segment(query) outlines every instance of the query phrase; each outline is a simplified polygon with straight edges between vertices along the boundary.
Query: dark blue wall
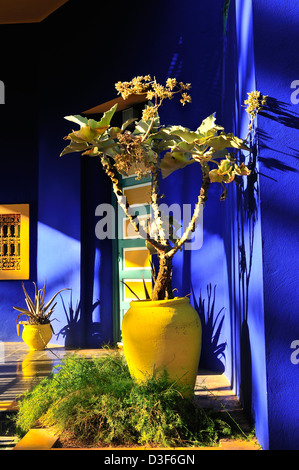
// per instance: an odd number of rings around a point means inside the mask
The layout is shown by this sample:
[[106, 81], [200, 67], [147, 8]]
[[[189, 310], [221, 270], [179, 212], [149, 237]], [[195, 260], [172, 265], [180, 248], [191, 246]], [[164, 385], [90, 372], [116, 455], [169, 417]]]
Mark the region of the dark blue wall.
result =
[[229, 196], [234, 212], [227, 213], [227, 235], [225, 239], [232, 336], [229, 346], [231, 362], [225, 370], [245, 409], [253, 418], [258, 438], [264, 449], [299, 449], [299, 438], [297, 397], [298, 383], [298, 355], [296, 351], [299, 331], [298, 300], [298, 198], [296, 191], [298, 184], [298, 118], [297, 103], [290, 84], [296, 79], [298, 56], [296, 45], [298, 37], [298, 5], [278, 1], [258, 0], [248, 1], [236, 0], [231, 1], [224, 48], [224, 79], [222, 108], [225, 122], [230, 122], [239, 135], [246, 127], [246, 123], [238, 110], [247, 93], [254, 88], [269, 96], [266, 107], [258, 117], [253, 139], [254, 151], [249, 161], [255, 164], [255, 171], [237, 191]]
[[[230, 329], [231, 335], [228, 347], [228, 359], [225, 372], [229, 378], [235, 392], [239, 396], [247, 416], [253, 420], [259, 441], [265, 449], [268, 445], [268, 416], [265, 345], [262, 257], [260, 194], [261, 180], [259, 174], [259, 163], [257, 159], [257, 138], [255, 127], [251, 136], [253, 153], [245, 152], [246, 162], [252, 169], [251, 175], [230, 191], [227, 202], [224, 208], [226, 232], [225, 236], [227, 287], [230, 317]], [[249, 118], [242, 105], [247, 97], [247, 93], [256, 89], [253, 32], [253, 16], [251, 2], [231, 1], [224, 43], [223, 64], [223, 88], [222, 111], [226, 125], [239, 135], [245, 136], [248, 131]]]
[[[115, 97], [114, 82], [150, 73], [162, 82], [170, 75], [192, 84], [193, 104], [182, 107], [173, 101], [161, 114], [163, 123], [197, 127], [204, 118], [216, 110], [218, 122], [242, 136], [246, 133], [247, 119], [240, 105], [254, 86], [268, 96], [268, 106], [258, 119], [258, 128], [254, 137], [255, 151], [249, 159], [257, 168], [244, 185], [230, 188], [228, 199], [225, 203], [219, 201], [221, 187], [212, 184], [203, 219], [203, 245], [200, 250], [179, 252], [174, 263], [174, 283], [179, 295], [194, 294], [191, 298], [204, 320], [220, 312], [219, 323], [218, 354], [211, 346], [214, 332], [206, 327], [205, 344], [200, 366], [224, 369], [247, 412], [253, 418], [258, 438], [264, 448], [298, 449], [299, 440], [297, 394], [299, 365], [291, 359], [293, 341], [299, 341], [298, 304], [298, 199], [296, 191], [298, 172], [298, 104], [291, 101], [291, 83], [299, 78], [296, 74], [299, 5], [273, 0], [232, 0], [226, 32], [223, 38], [222, 1], [175, 3], [169, 1], [116, 5], [102, 5], [97, 1], [88, 2], [88, 9], [71, 0], [39, 25], [18, 25], [0, 26], [1, 43], [6, 46], [1, 52], [1, 79], [6, 85], [6, 105], [0, 105], [1, 139], [1, 203], [31, 203], [30, 278], [26, 286], [37, 279], [40, 286], [47, 278], [49, 295], [64, 287], [72, 288], [59, 300], [53, 324], [56, 334], [53, 341], [70, 346], [99, 347], [113, 338], [112, 246], [109, 240], [98, 240], [95, 235], [95, 209], [99, 203], [111, 201], [111, 186], [96, 160], [73, 154], [58, 158], [65, 144], [63, 138], [72, 127], [63, 117], [67, 114], [76, 114]], [[0, 341], [17, 341], [13, 305], [24, 303], [20, 281], [0, 281]], [[165, 179], [163, 189], [171, 202], [195, 203], [200, 185], [200, 173], [194, 165]], [[215, 291], [214, 311], [206, 312], [209, 291], [212, 299]], [[203, 310], [199, 297], [207, 299]], [[212, 291], [205, 290], [210, 283]]]
[[299, 365], [291, 361], [292, 348], [291, 343], [299, 338], [299, 290], [298, 235], [299, 231], [298, 166], [299, 109], [298, 104], [292, 102], [291, 95], [295, 90], [291, 88], [291, 83], [298, 78], [298, 46], [299, 30], [298, 26], [299, 10], [299, 2], [282, 2], [275, 0], [253, 0], [255, 61], [257, 88], [269, 96], [267, 109], [259, 119], [260, 189], [262, 224], [264, 293], [267, 373], [268, 383], [269, 432], [270, 449], [299, 449], [299, 411], [298, 400], [299, 380], [298, 371]]
[[[173, 8], [172, 2], [152, 2], [151, 9], [159, 12], [154, 21], [148, 18], [148, 6], [139, 3], [133, 14], [128, 16], [127, 6], [105, 7], [104, 13], [99, 2], [90, 2], [88, 9], [83, 9], [81, 4], [69, 2], [40, 24], [40, 39], [44, 45], [39, 74], [40, 89], [39, 140], [39, 224], [38, 269], [40, 283], [46, 277], [51, 278], [51, 292], [63, 287], [73, 287], [73, 301], [81, 301], [80, 323], [70, 329], [65, 324], [63, 309], [59, 315], [60, 324], [54, 323], [56, 331], [62, 328], [81, 345], [96, 347], [112, 338], [112, 265], [111, 240], [98, 241], [95, 236], [95, 209], [99, 203], [111, 202], [111, 186], [96, 160], [73, 154], [59, 160], [58, 156], [65, 144], [61, 138], [71, 130], [71, 124], [63, 119], [65, 115], [76, 114], [115, 97], [114, 83], [120, 80], [128, 80], [137, 75], [151, 74], [162, 82], [169, 76], [191, 83], [193, 104], [183, 108], [178, 102], [173, 102], [160, 114], [164, 124], [180, 124], [196, 128], [206, 116], [220, 108], [221, 90], [222, 18], [222, 1], [213, 1], [213, 12], [208, 4], [191, 2], [188, 8]], [[174, 283], [180, 295], [190, 294], [194, 288], [195, 298], [199, 297], [201, 288], [205, 294], [207, 283], [218, 284], [216, 308], [223, 308], [224, 288], [221, 268], [224, 251], [218, 214], [220, 209], [220, 188], [212, 188], [204, 219], [204, 247], [196, 252], [179, 254], [175, 262]], [[200, 186], [200, 171], [192, 169], [169, 177], [163, 188], [171, 201], [195, 204]], [[205, 250], [210, 255], [209, 270], [205, 261]], [[58, 340], [62, 345], [65, 339], [60, 333]], [[190, 181], [199, 181], [194, 186]], [[68, 300], [68, 292], [63, 297]]]
[[[31, 281], [36, 281], [37, 271], [36, 263], [37, 243], [37, 221], [38, 199], [37, 181], [38, 175], [38, 123], [37, 90], [37, 59], [34, 38], [38, 28], [31, 25], [13, 25], [5, 26], [1, 25], [0, 31], [1, 51], [1, 65], [0, 74], [5, 86], [5, 104], [0, 104], [0, 132], [1, 136], [0, 147], [1, 169], [0, 200], [2, 204], [15, 204], [26, 203], [30, 204], [30, 281], [25, 282], [26, 287], [31, 288]], [[11, 306], [24, 304], [24, 297], [20, 281], [8, 281], [0, 280], [0, 340], [5, 341], [18, 340], [15, 323], [16, 313]]]

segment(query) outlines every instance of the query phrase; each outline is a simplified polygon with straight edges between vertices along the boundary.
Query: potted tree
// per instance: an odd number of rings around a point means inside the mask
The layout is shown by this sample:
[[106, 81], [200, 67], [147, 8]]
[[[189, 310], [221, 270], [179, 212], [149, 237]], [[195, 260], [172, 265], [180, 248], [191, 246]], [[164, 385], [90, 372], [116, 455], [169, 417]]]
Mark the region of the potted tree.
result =
[[[152, 297], [142, 301], [132, 301], [123, 319], [122, 330], [124, 353], [132, 376], [138, 381], [142, 381], [155, 374], [161, 374], [165, 369], [171, 380], [178, 381], [193, 391], [195, 382], [201, 347], [201, 324], [197, 313], [190, 304], [188, 297], [174, 297], [172, 282], [172, 261], [174, 256], [184, 245], [196, 227], [201, 210], [208, 198], [209, 184], [216, 182], [223, 186], [222, 201], [226, 198], [227, 184], [243, 176], [250, 175], [250, 171], [240, 159], [240, 149], [250, 151], [247, 142], [255, 116], [266, 98], [258, 92], [252, 92], [245, 103], [250, 117], [248, 135], [243, 139], [225, 131], [223, 127], [216, 124], [215, 113], [204, 119], [198, 128], [194, 131], [180, 125], [164, 126], [160, 124], [159, 109], [164, 102], [178, 94], [183, 105], [191, 101], [189, 93], [190, 85], [168, 78], [164, 87], [149, 75], [136, 77], [128, 82], [119, 82], [114, 85], [124, 101], [133, 95], [143, 95], [148, 101], [143, 111], [141, 120], [135, 121], [133, 130], [129, 131], [127, 126], [132, 125], [132, 120], [125, 122], [121, 128], [109, 125], [118, 105], [116, 104], [103, 114], [102, 118], [98, 121], [77, 115], [64, 117], [80, 126], [80, 130], [74, 130], [64, 138], [70, 142], [60, 155], [80, 151], [82, 155], [99, 157], [99, 162], [111, 180], [115, 196], [119, 205], [124, 211], [134, 228], [146, 241], [148, 249], [158, 257], [159, 267], [154, 282]], [[164, 218], [159, 207], [161, 178], [165, 178], [175, 171], [195, 163], [200, 165], [202, 176], [200, 189], [194, 211], [189, 223], [182, 235], [176, 238], [172, 220]], [[150, 222], [143, 222], [137, 215], [124, 196], [120, 178], [130, 172], [137, 174], [137, 178], [142, 178], [146, 175], [151, 174], [151, 204], [152, 216]]]
[[[33, 301], [25, 289], [24, 282], [22, 285], [25, 296], [25, 302], [27, 306], [27, 309], [19, 307], [12, 307], [17, 311], [21, 312], [17, 317], [16, 321], [17, 325], [17, 332], [19, 337], [19, 328], [20, 324], [23, 325], [22, 338], [25, 343], [29, 346], [30, 350], [41, 350], [45, 349], [53, 334], [53, 329], [51, 323], [51, 317], [57, 303], [53, 304], [54, 301], [57, 295], [64, 290], [69, 290], [67, 289], [62, 289], [55, 294], [47, 303], [45, 299], [46, 281], [43, 288], [38, 290], [36, 285], [34, 282], [35, 292]], [[28, 318], [23, 321], [19, 321], [19, 318], [24, 315]]]

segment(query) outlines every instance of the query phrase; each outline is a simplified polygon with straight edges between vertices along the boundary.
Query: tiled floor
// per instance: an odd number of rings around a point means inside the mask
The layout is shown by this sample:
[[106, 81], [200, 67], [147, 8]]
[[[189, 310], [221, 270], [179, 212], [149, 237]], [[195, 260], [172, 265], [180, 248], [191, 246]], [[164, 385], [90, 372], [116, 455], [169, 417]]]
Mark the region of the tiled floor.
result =
[[[72, 353], [72, 351], [67, 350], [63, 347], [55, 345], [51, 345], [43, 351], [30, 351], [28, 347], [22, 342], [0, 343], [0, 410], [4, 408], [10, 403], [15, 402], [24, 392], [32, 387], [37, 380], [41, 377], [47, 376], [52, 370], [56, 366], [60, 363], [60, 359], [66, 354]], [[96, 355], [103, 354], [103, 350], [80, 350], [80, 353], [91, 357]]]
[[[54, 367], [58, 365], [65, 354], [70, 354], [74, 352], [87, 357], [91, 357], [105, 354], [107, 350], [96, 349], [80, 350], [73, 351], [67, 350], [63, 346], [51, 345], [43, 351], [30, 351], [26, 345], [22, 342], [12, 342], [10, 343], [0, 343], [0, 410], [15, 402], [26, 390], [30, 389], [39, 378], [48, 375]], [[240, 405], [238, 400], [231, 390], [229, 382], [223, 374], [217, 374], [202, 370], [197, 377], [195, 390], [195, 394], [201, 406], [208, 407], [221, 408], [223, 404], [227, 409], [232, 410], [240, 409]]]
[[[42, 351], [30, 351], [28, 347], [22, 342], [16, 342], [6, 343], [0, 342], [0, 412], [15, 408], [18, 400], [26, 390], [30, 389], [40, 378], [46, 376], [58, 365], [65, 354], [69, 354], [75, 352], [86, 357], [93, 357], [107, 353], [107, 350], [96, 349], [80, 350], [73, 351], [67, 350], [64, 347], [50, 344], [46, 350]], [[212, 407], [218, 409], [226, 409], [242, 426], [242, 428], [246, 430], [248, 424], [243, 414], [239, 401], [232, 391], [228, 379], [222, 374], [217, 374], [206, 371], [199, 371], [197, 378], [195, 389], [195, 397], [201, 407]]]

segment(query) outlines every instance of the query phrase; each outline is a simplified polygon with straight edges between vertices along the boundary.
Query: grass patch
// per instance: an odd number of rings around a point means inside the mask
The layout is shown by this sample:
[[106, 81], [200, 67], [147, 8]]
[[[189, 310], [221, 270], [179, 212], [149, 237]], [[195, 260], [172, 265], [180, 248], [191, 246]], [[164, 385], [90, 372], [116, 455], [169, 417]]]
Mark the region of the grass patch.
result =
[[21, 402], [16, 418], [17, 433], [21, 437], [30, 429], [38, 424], [45, 426], [53, 426], [61, 432], [62, 439], [71, 440], [79, 445], [120, 445], [185, 446], [216, 445], [220, 438], [232, 435], [232, 427], [214, 411], [199, 408], [192, 399], [183, 398], [177, 384], [170, 384], [166, 376], [151, 379], [143, 385], [134, 384], [124, 358], [119, 352], [113, 352], [106, 355], [91, 359], [83, 358], [76, 355], [71, 355], [64, 358], [61, 365], [48, 377], [43, 379], [30, 391], [26, 392]]

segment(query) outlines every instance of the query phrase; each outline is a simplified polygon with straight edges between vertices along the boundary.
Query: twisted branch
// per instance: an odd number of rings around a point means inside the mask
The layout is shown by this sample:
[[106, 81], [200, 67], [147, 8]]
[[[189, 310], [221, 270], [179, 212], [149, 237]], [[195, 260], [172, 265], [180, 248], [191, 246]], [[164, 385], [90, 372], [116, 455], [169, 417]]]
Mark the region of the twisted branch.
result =
[[187, 240], [189, 236], [195, 229], [197, 225], [200, 216], [201, 208], [205, 203], [208, 198], [207, 198], [210, 183], [209, 172], [209, 168], [207, 164], [202, 164], [202, 171], [203, 177], [202, 184], [199, 196], [194, 210], [193, 215], [182, 237], [178, 240], [173, 248], [167, 252], [165, 256], [169, 258], [173, 257], [176, 252], [180, 249]]
[[101, 158], [101, 162], [104, 169], [106, 173], [112, 181], [113, 191], [116, 196], [118, 204], [123, 210], [133, 226], [135, 231], [139, 233], [141, 237], [145, 239], [159, 252], [164, 251], [166, 247], [154, 239], [150, 238], [150, 236], [144, 227], [143, 223], [139, 221], [138, 217], [135, 213], [133, 214], [131, 213], [130, 206], [123, 192], [119, 179], [118, 174], [113, 165], [110, 161], [109, 157], [103, 155]]

